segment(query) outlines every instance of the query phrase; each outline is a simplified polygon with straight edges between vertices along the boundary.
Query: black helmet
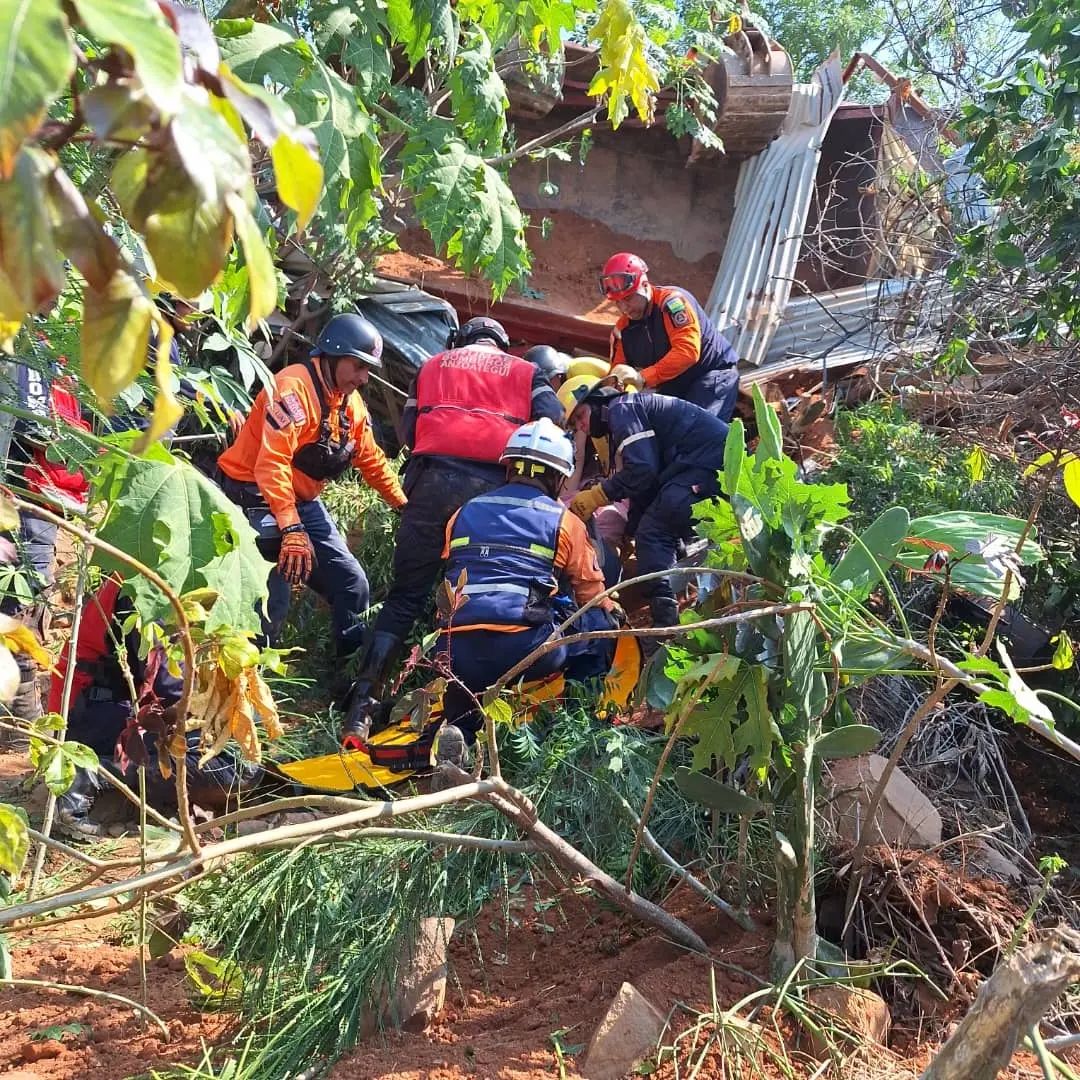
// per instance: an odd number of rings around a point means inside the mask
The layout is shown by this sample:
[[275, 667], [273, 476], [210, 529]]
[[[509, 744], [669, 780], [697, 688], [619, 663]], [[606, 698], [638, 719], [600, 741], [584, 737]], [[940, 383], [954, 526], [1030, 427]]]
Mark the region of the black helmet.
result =
[[509, 338], [503, 326], [497, 321], [488, 317], [476, 317], [468, 321], [453, 333], [450, 344], [451, 348], [462, 348], [483, 339], [491, 339], [501, 350], [508, 350], [510, 343]]
[[355, 357], [373, 369], [382, 369], [383, 338], [372, 323], [361, 314], [345, 313], [332, 317], [322, 331], [311, 354], [335, 357]]
[[553, 377], [566, 375], [569, 367], [569, 357], [552, 346], [548, 345], [535, 345], [524, 354], [523, 358], [535, 366], [548, 380]]

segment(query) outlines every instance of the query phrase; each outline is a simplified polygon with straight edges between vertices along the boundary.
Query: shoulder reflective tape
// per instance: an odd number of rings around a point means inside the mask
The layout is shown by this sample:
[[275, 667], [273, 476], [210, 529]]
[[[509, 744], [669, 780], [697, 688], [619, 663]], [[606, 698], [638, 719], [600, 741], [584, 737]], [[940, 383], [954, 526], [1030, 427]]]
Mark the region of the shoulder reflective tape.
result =
[[655, 433], [652, 428], [629, 436], [620, 443], [616, 450], [616, 455], [621, 454], [626, 447], [636, 442], [649, 438], [655, 438]]
[[532, 392], [531, 397], [535, 399], [537, 397], [546, 394], [555, 394], [550, 385], [544, 384], [533, 389]]
[[480, 495], [470, 500], [473, 504], [478, 503], [514, 506], [561, 514], [564, 508], [545, 504], [538, 499], [525, 499], [506, 496]]
[[406, 399], [404, 408], [415, 408], [417, 405], [417, 399], [414, 397], [410, 397]]

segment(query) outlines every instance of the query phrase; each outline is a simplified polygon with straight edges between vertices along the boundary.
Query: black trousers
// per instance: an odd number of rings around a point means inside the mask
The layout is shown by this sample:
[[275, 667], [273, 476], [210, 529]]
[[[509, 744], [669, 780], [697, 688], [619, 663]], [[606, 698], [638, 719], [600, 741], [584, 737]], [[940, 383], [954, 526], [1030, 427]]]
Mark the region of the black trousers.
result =
[[481, 466], [448, 459], [431, 458], [413, 463], [406, 475], [405, 491], [408, 497], [397, 532], [391, 589], [373, 629], [405, 640], [417, 619], [423, 614], [429, 597], [443, 564], [442, 554], [446, 527], [454, 512], [472, 497], [491, 491], [505, 483], [505, 470], [501, 465]]

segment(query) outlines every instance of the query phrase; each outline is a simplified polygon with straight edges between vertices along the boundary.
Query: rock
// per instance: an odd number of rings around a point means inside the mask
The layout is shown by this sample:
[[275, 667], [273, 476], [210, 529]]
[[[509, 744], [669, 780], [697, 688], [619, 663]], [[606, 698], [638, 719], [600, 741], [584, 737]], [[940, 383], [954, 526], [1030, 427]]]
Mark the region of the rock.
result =
[[240, 821], [236, 825], [236, 834], [239, 836], [245, 836], [269, 830], [271, 827], [271, 821], [265, 818], [252, 818]]
[[409, 1031], [421, 1031], [427, 1028], [442, 1011], [445, 1000], [447, 969], [447, 947], [456, 924], [455, 919], [430, 917], [421, 920], [417, 936], [411, 947], [405, 950], [394, 996], [385, 1013], [386, 1022]]
[[[876, 828], [869, 842], [909, 848], [927, 848], [940, 843], [942, 838], [942, 821], [939, 813], [930, 801], [898, 767], [893, 771], [877, 814]], [[856, 758], [835, 760], [829, 763], [831, 799], [824, 814], [840, 837], [851, 845], [856, 844], [868, 824], [866, 815], [874, 792], [888, 760], [877, 753]]]
[[[828, 1014], [846, 1029], [863, 1041], [886, 1045], [891, 1022], [891, 1015], [887, 1004], [880, 996], [870, 990], [852, 986], [835, 985], [811, 989], [808, 1000], [819, 1010]], [[818, 1045], [820, 1037], [814, 1036], [812, 1041], [819, 1052], [827, 1048]]]
[[1024, 875], [1019, 866], [981, 838], [976, 838], [970, 843], [965, 845], [969, 866], [984, 874], [1006, 881], [1022, 882]]
[[623, 982], [611, 1005], [592, 1036], [581, 1067], [581, 1073], [588, 1080], [618, 1080], [634, 1070], [637, 1065], [654, 1051], [666, 1024], [664, 1015], [629, 982]]
[[31, 1042], [25, 1045], [21, 1053], [22, 1062], [30, 1063], [55, 1058], [61, 1055], [65, 1048], [59, 1040], [46, 1040], [39, 1042]]

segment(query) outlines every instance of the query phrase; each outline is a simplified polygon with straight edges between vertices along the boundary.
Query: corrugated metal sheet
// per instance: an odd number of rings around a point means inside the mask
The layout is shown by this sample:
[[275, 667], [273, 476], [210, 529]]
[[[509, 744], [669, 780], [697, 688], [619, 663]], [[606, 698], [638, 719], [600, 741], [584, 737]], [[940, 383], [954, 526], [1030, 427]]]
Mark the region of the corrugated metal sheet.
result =
[[752, 365], [760, 365], [786, 308], [800, 251], [824, 136], [844, 92], [840, 62], [835, 54], [816, 71], [812, 83], [795, 85], [790, 109], [780, 135], [768, 148], [742, 164], [736, 186], [734, 215], [720, 268], [705, 309], [735, 348], [741, 360]]

